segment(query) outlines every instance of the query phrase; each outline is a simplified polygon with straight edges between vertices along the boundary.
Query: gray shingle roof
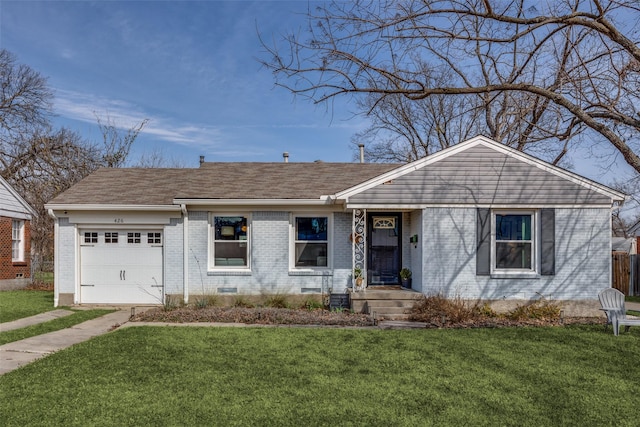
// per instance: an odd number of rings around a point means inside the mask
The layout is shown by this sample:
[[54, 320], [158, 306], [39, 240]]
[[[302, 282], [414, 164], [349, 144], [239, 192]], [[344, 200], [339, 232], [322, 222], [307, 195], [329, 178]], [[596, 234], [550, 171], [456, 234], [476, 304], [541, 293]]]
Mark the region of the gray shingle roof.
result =
[[230, 163], [226, 162], [214, 163], [209, 162], [196, 169], [166, 169], [144, 168], [100, 169], [49, 202], [51, 204], [98, 204], [171, 205], [174, 199], [316, 199], [324, 195], [331, 195], [361, 183], [396, 168], [399, 164], [320, 163]]

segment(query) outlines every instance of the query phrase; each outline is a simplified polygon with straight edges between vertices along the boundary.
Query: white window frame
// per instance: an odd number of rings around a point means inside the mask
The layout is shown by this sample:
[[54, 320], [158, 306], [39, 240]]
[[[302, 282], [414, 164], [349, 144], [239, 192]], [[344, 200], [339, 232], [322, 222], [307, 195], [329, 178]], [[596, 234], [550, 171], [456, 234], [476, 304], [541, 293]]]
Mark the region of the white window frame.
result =
[[[518, 278], [525, 278], [538, 277], [540, 274], [540, 258], [539, 253], [541, 245], [540, 224], [540, 215], [538, 210], [529, 209], [527, 210], [491, 210], [491, 276], [495, 277]], [[497, 265], [497, 238], [496, 219], [497, 215], [531, 215], [531, 269], [521, 268], [498, 268]]]
[[[252, 220], [250, 212], [209, 212], [208, 231], [208, 239], [209, 243], [208, 248], [208, 271], [249, 271], [251, 268], [251, 224]], [[246, 239], [247, 265], [233, 266], [234, 265], [215, 266], [215, 247], [216, 243], [215, 236], [215, 217], [242, 217], [246, 218], [247, 224]], [[228, 240], [219, 242], [229, 242]]]
[[24, 237], [25, 221], [21, 220], [13, 219], [12, 222], [11, 235], [12, 241], [12, 262], [24, 262], [25, 258], [25, 246]]
[[[332, 269], [333, 227], [333, 213], [303, 212], [298, 213], [292, 213], [290, 222], [289, 259], [290, 271], [324, 271]], [[301, 242], [320, 243], [326, 243], [327, 248], [326, 252], [327, 264], [326, 266], [296, 266], [296, 244]], [[297, 229], [296, 231], [297, 218], [327, 218], [327, 241], [315, 241], [297, 240]]]

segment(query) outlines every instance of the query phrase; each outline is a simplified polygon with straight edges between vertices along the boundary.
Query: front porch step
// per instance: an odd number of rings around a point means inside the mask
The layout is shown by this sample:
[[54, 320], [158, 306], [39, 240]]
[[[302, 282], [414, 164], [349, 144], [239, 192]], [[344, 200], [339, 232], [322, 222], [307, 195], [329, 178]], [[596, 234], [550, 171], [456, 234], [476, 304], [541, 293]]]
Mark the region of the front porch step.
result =
[[421, 297], [421, 293], [415, 291], [402, 289], [404, 290], [367, 290], [351, 293], [351, 308], [358, 313], [366, 313], [374, 316], [379, 320], [405, 320], [409, 317], [410, 311], [416, 300]]

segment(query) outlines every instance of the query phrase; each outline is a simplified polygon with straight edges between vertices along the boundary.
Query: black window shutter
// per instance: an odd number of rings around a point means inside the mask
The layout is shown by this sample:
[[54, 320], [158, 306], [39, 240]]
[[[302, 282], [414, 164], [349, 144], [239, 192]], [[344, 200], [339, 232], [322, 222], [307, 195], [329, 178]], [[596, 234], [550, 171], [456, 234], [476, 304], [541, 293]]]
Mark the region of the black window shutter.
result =
[[491, 243], [491, 213], [490, 209], [482, 208], [477, 208], [477, 239], [476, 262], [476, 274], [483, 276], [490, 275], [491, 270], [490, 265]]
[[541, 209], [541, 275], [555, 275], [555, 209]]

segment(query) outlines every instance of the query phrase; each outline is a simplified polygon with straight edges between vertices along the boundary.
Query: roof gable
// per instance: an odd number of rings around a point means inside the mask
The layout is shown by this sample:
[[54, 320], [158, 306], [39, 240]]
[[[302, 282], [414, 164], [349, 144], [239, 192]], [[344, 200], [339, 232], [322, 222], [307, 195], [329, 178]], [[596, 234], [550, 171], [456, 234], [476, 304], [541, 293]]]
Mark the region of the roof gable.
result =
[[601, 205], [624, 200], [624, 194], [484, 137], [477, 137], [401, 167], [338, 194], [337, 197], [346, 199], [353, 204], [382, 204], [391, 200], [404, 204], [484, 204], [530, 205], [534, 204], [557, 205]]
[[9, 185], [7, 181], [0, 177], [0, 216], [5, 216], [15, 218], [26, 219], [30, 220], [32, 216], [36, 214], [33, 208]]

